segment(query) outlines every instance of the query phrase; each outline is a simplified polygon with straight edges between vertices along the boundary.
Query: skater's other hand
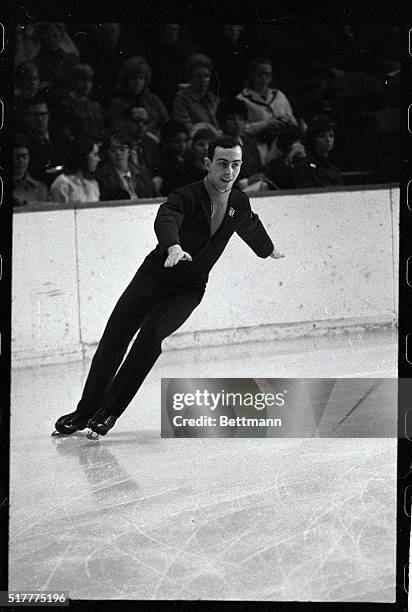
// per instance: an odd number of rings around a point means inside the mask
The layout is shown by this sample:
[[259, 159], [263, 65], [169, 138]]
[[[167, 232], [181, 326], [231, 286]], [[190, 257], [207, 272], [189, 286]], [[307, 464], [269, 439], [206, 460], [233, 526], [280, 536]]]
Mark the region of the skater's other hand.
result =
[[285, 254], [278, 252], [274, 249], [270, 255], [268, 256], [274, 259], [284, 258], [285, 256]]
[[168, 256], [164, 264], [164, 267], [172, 267], [176, 265], [180, 261], [187, 261], [191, 262], [192, 258], [190, 254], [182, 250], [181, 245], [173, 245], [168, 248]]

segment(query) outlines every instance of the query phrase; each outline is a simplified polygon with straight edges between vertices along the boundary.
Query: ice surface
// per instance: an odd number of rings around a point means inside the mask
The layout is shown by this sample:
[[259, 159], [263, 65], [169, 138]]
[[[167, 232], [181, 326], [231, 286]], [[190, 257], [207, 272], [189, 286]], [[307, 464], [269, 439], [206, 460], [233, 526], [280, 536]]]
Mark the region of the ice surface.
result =
[[14, 370], [12, 379], [10, 553], [10, 591], [66, 590], [72, 599], [172, 599], [366, 601], [393, 602], [395, 597], [396, 473], [396, 439], [321, 439], [160, 439], [160, 377], [300, 377], [396, 377], [396, 333], [378, 333], [362, 336], [340, 336], [274, 344], [164, 353], [129, 408], [108, 435], [97, 442], [87, 441], [84, 431], [65, 438], [50, 438], [57, 416], [73, 410], [79, 398], [89, 363], [75, 363]]

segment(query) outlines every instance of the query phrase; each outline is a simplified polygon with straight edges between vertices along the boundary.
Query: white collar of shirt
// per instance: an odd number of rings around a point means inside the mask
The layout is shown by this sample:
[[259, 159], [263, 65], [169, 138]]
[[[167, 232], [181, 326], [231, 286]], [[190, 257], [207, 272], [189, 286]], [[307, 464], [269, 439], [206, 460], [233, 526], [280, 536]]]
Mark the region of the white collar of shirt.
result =
[[264, 102], [268, 105], [276, 96], [278, 90], [274, 89], [269, 89], [265, 97], [260, 94], [254, 90], [249, 88], [243, 88], [242, 94], [246, 97], [260, 102]]

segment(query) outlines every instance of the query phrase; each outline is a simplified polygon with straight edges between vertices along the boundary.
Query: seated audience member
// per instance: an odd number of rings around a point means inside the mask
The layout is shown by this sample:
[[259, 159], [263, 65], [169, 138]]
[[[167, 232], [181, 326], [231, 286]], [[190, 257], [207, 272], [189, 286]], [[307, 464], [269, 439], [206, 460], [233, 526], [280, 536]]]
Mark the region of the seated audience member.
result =
[[14, 94], [15, 102], [21, 100], [23, 103], [37, 95], [40, 90], [40, 85], [39, 70], [34, 62], [23, 62], [17, 66], [15, 72], [15, 90]]
[[97, 175], [101, 196], [101, 200], [127, 200], [125, 199], [137, 200], [140, 198], [148, 198], [156, 196], [152, 178], [148, 169], [143, 166], [137, 165], [131, 160], [131, 153], [133, 142], [128, 134], [120, 132], [116, 132], [110, 137], [106, 143], [108, 162], [98, 171]]
[[278, 135], [276, 139], [277, 149], [280, 153], [279, 157], [270, 161], [267, 165], [265, 169], [266, 174], [270, 181], [279, 189], [291, 189], [296, 188], [295, 165], [299, 159], [306, 158], [306, 153], [303, 141], [304, 136], [299, 128], [292, 126], [284, 128]]
[[207, 156], [209, 142], [216, 137], [216, 132], [206, 128], [202, 128], [196, 131], [192, 137], [189, 151], [187, 155], [186, 166], [188, 173], [188, 182], [194, 182], [202, 180], [206, 176], [207, 172], [204, 162], [205, 157]]
[[149, 86], [151, 75], [151, 69], [144, 57], [135, 56], [126, 60], [120, 68], [118, 77], [119, 83], [119, 95], [111, 100], [108, 110], [108, 116], [110, 127], [114, 131], [127, 129], [127, 111], [132, 105], [143, 106], [147, 109], [149, 116], [148, 130], [158, 138], [161, 126], [169, 120], [168, 113], [164, 104], [158, 96], [150, 91]]
[[207, 52], [211, 58], [214, 66], [217, 79], [219, 83], [219, 95], [223, 98], [235, 96], [243, 86], [245, 68], [250, 60], [250, 43], [248, 34], [244, 26], [239, 24], [221, 24], [216, 28], [212, 29]]
[[136, 154], [136, 158], [138, 163], [145, 166], [154, 177], [157, 172], [159, 155], [159, 148], [158, 139], [152, 133], [148, 131], [149, 117], [148, 110], [144, 107], [132, 105], [128, 111], [127, 115], [129, 120], [127, 126], [127, 131], [133, 141], [133, 150]]
[[22, 206], [35, 201], [48, 201], [48, 192], [47, 187], [44, 183], [34, 180], [28, 173], [29, 161], [30, 157], [27, 138], [21, 134], [16, 134], [14, 138], [13, 163], [13, 206]]
[[246, 132], [264, 141], [268, 132], [274, 135], [281, 129], [288, 125], [297, 125], [297, 121], [295, 117], [290, 103], [285, 94], [281, 91], [272, 87], [272, 64], [270, 60], [257, 58], [253, 61], [250, 66], [247, 86], [237, 95], [238, 99], [242, 100], [246, 103], [248, 110], [248, 118], [246, 126]]
[[185, 63], [188, 56], [196, 51], [195, 46], [188, 41], [184, 35], [184, 26], [177, 24], [161, 24], [159, 27], [160, 31], [155, 32], [149, 45], [148, 54], [148, 58], [153, 70], [152, 83], [152, 88], [163, 100], [169, 112], [171, 112], [174, 99], [177, 93], [179, 83], [185, 82]]
[[63, 129], [71, 136], [76, 138], [86, 136], [102, 140], [105, 135], [104, 118], [102, 109], [99, 103], [89, 99], [93, 87], [94, 75], [93, 69], [88, 64], [76, 64], [71, 70], [72, 87], [66, 99], [61, 102], [58, 108], [59, 122]]
[[78, 53], [73, 49], [70, 51], [64, 51], [64, 42], [67, 35], [66, 29], [64, 23], [43, 23], [38, 25], [37, 29], [41, 43], [41, 48], [35, 59], [36, 64], [38, 65], [41, 79], [48, 83], [49, 94], [59, 96], [70, 87], [70, 73], [71, 69], [78, 61]]
[[120, 67], [126, 58], [138, 54], [133, 50], [134, 46], [132, 42], [124, 31], [124, 24], [105, 22], [102, 23], [82, 24], [82, 29], [86, 33], [77, 39], [82, 61], [93, 67], [95, 74], [95, 91], [96, 97], [105, 109], [112, 99], [115, 93], [114, 88], [116, 84]]
[[239, 189], [244, 189], [249, 186], [256, 184], [256, 189], [265, 187], [262, 183], [265, 178], [256, 139], [245, 132], [246, 123], [248, 115], [248, 110], [245, 102], [236, 98], [232, 98], [220, 103], [218, 109], [217, 114], [219, 122], [223, 130], [224, 134], [237, 138], [242, 147], [242, 164], [236, 185]]
[[49, 131], [49, 122], [50, 116], [48, 104], [42, 97], [34, 97], [26, 103], [22, 116], [22, 121], [24, 125], [24, 132], [27, 137], [30, 155], [29, 173], [37, 180], [44, 182], [49, 186], [54, 180], [56, 176], [62, 169], [65, 152], [70, 145], [71, 141], [68, 137], [57, 133], [52, 127]]
[[15, 72], [15, 87], [14, 98], [15, 120], [16, 120], [15, 129], [17, 132], [22, 130], [22, 115], [26, 106], [28, 101], [35, 97], [39, 94], [41, 86], [40, 85], [39, 71], [36, 65], [32, 62], [23, 62], [17, 66]]
[[168, 195], [170, 191], [178, 187], [191, 182], [191, 176], [187, 166], [186, 159], [188, 148], [188, 138], [185, 127], [179, 123], [172, 121], [162, 127], [162, 134], [160, 156], [158, 173], [155, 179], [159, 193], [162, 195]]
[[41, 45], [39, 39], [35, 23], [32, 24], [28, 23], [26, 24], [17, 24], [15, 27], [15, 54], [14, 58], [15, 62], [15, 66], [19, 66], [22, 62], [31, 62], [40, 50]]
[[187, 74], [190, 81], [190, 85], [178, 93], [175, 98], [173, 105], [173, 120], [184, 125], [187, 133], [189, 134], [196, 123], [204, 123], [216, 129], [219, 127], [216, 116], [216, 112], [219, 101], [218, 97], [209, 90], [212, 73], [212, 63], [209, 57], [203, 54], [193, 54], [188, 59], [186, 65]]
[[94, 174], [100, 161], [99, 150], [100, 143], [92, 138], [83, 137], [73, 142], [65, 165], [64, 172], [57, 177], [50, 187], [50, 199], [55, 203], [74, 204], [82, 202], [97, 202], [100, 198], [100, 190]]
[[333, 125], [329, 118], [325, 115], [318, 115], [311, 120], [308, 124], [306, 135], [305, 145], [307, 156], [296, 160], [294, 166], [296, 188], [319, 187], [336, 186], [344, 184], [344, 179], [340, 170], [330, 159], [330, 155], [334, 147], [334, 132]]

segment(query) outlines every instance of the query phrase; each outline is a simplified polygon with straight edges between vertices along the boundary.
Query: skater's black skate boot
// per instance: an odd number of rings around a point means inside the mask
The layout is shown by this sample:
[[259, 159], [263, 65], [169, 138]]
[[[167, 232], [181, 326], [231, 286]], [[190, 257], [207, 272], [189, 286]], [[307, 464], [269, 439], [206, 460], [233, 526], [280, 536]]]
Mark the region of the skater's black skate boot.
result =
[[57, 433], [53, 433], [52, 435], [62, 434], [65, 435], [69, 435], [79, 430], [82, 430], [86, 428], [88, 421], [90, 417], [83, 415], [77, 411], [61, 416], [55, 423], [55, 428]]
[[96, 412], [96, 414], [88, 421], [87, 425], [92, 431], [96, 433], [104, 436], [113, 427], [118, 417], [114, 415], [110, 409], [103, 407]]

